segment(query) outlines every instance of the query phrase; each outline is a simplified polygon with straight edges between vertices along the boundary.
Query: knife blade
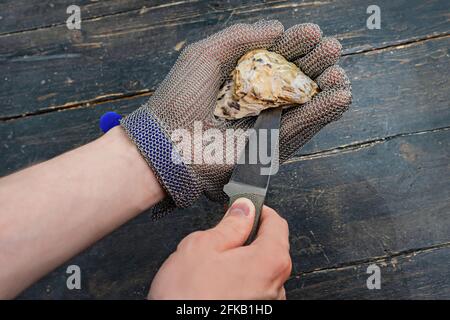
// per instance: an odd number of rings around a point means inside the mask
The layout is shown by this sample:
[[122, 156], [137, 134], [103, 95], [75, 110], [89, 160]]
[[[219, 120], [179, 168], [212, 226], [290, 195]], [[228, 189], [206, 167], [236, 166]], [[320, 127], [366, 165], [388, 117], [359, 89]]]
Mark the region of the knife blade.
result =
[[244, 245], [250, 244], [256, 236], [259, 227], [262, 208], [265, 200], [270, 180], [270, 176], [276, 173], [278, 169], [278, 147], [279, 139], [278, 135], [281, 121], [282, 108], [271, 108], [262, 111], [256, 121], [252, 131], [247, 140], [246, 144], [239, 157], [238, 163], [236, 164], [229, 181], [222, 190], [230, 197], [229, 206], [239, 198], [243, 197], [249, 199], [254, 204], [256, 211], [253, 226], [249, 236]]

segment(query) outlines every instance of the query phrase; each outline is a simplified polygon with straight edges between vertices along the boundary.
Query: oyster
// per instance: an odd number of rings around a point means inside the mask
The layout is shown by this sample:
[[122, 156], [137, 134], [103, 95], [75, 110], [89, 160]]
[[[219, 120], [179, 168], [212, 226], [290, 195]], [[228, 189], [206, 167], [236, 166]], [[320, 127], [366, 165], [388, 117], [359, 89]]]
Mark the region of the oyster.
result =
[[317, 84], [303, 73], [296, 65], [288, 61], [282, 56], [276, 53], [261, 49], [257, 49], [249, 52], [240, 58], [236, 67], [231, 74], [231, 78], [227, 79], [219, 92], [217, 99], [217, 104], [214, 113], [217, 117], [229, 120], [258, 115], [264, 109], [275, 107], [285, 107], [303, 104], [311, 99], [319, 90]]

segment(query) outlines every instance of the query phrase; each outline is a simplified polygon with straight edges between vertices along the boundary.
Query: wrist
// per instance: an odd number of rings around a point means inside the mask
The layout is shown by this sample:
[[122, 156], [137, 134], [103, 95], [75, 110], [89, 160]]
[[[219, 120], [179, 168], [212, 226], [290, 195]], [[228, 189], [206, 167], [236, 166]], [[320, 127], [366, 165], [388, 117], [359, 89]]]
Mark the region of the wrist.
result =
[[199, 198], [203, 191], [203, 185], [193, 169], [193, 167], [185, 163], [183, 157], [178, 151], [172, 139], [173, 131], [166, 125], [164, 120], [159, 118], [154, 114], [155, 110], [149, 105], [144, 105], [129, 115], [121, 119], [120, 125], [132, 142], [141, 153], [142, 156], [149, 165], [155, 174], [157, 178], [170, 198], [170, 202], [177, 207], [189, 207]]
[[123, 176], [123, 184], [132, 188], [133, 192], [133, 199], [140, 210], [146, 210], [160, 201], [165, 197], [165, 193], [163, 189], [152, 170], [144, 159], [135, 145], [134, 145], [125, 132], [119, 125], [110, 130], [103, 136], [99, 139], [105, 146], [112, 157], [111, 161], [117, 161], [122, 169], [120, 175]]

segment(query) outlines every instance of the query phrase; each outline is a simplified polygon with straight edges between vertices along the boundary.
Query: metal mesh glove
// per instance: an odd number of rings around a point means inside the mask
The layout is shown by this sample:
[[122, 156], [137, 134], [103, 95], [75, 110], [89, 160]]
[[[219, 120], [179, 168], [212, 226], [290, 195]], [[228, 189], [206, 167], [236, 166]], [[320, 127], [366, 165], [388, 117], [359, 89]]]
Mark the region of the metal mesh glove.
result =
[[[335, 38], [323, 38], [320, 28], [313, 24], [296, 25], [284, 32], [282, 24], [277, 21], [263, 21], [253, 24], [237, 24], [189, 46], [183, 51], [172, 69], [148, 102], [120, 122], [122, 126], [138, 148], [169, 195], [169, 201], [179, 207], [188, 207], [203, 194], [216, 201], [227, 200], [222, 188], [229, 180], [234, 164], [189, 161], [180, 151], [171, 137], [174, 130], [184, 129], [191, 133], [194, 132], [195, 123], [201, 123], [204, 131], [213, 128], [225, 135], [226, 129], [247, 129], [253, 127], [256, 117], [249, 117], [238, 120], [228, 121], [217, 119], [213, 114], [219, 89], [242, 55], [253, 49], [264, 48], [278, 53], [297, 64], [303, 72], [316, 81], [322, 91], [309, 102], [301, 106], [284, 110], [280, 130], [280, 161], [284, 162], [316, 133], [327, 124], [339, 118], [351, 103], [350, 83], [343, 70], [335, 64], [341, 55], [341, 44]], [[205, 147], [205, 142], [193, 141], [193, 149]], [[173, 161], [173, 154], [178, 154], [182, 161]], [[241, 151], [236, 149], [234, 157]]]

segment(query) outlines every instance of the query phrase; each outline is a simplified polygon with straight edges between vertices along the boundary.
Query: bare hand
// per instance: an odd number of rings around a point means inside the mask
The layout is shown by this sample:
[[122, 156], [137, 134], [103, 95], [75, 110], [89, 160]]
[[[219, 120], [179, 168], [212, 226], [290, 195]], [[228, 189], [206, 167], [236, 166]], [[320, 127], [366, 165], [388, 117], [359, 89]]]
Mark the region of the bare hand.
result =
[[154, 279], [148, 297], [152, 299], [286, 299], [283, 285], [290, 274], [292, 265], [289, 253], [288, 228], [287, 222], [272, 209], [265, 206], [262, 211], [261, 224], [257, 237], [254, 242], [247, 246], [243, 246], [251, 230], [254, 218], [255, 210], [251, 201], [241, 198], [236, 201], [216, 227], [208, 230], [195, 232], [189, 235], [181, 241], [176, 250], [164, 263]]

